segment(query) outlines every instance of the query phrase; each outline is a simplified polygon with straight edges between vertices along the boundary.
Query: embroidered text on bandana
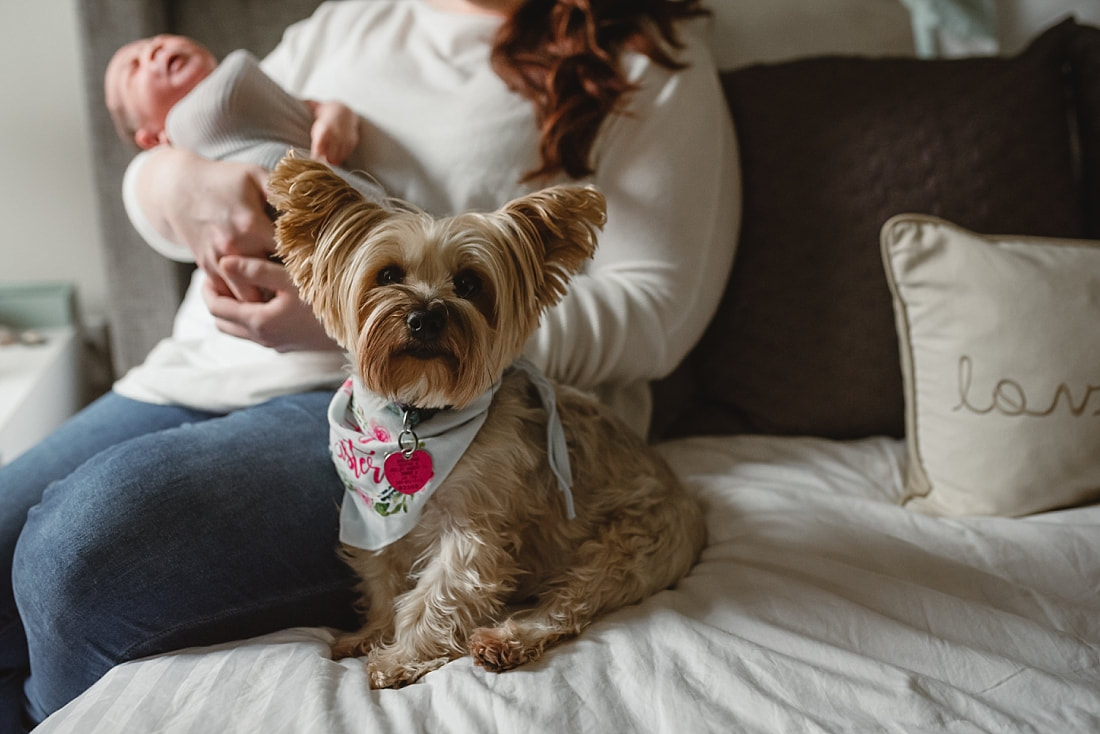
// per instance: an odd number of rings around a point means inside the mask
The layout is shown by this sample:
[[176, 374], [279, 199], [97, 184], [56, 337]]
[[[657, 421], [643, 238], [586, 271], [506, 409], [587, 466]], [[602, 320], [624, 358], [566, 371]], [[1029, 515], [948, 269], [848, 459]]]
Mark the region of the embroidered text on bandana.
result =
[[409, 446], [403, 412], [383, 398], [366, 390], [356, 378], [350, 378], [335, 395], [329, 406], [330, 449], [334, 463], [347, 491], [341, 510], [340, 541], [356, 547], [377, 550], [403, 537], [416, 523], [424, 504], [451, 472], [484, 423], [492, 397], [491, 390], [462, 410], [442, 410], [413, 426], [416, 446]]
[[[340, 541], [355, 547], [376, 551], [405, 536], [415, 525], [426, 502], [452, 471], [484, 424], [496, 385], [462, 410], [445, 409], [423, 417], [413, 411], [409, 426], [401, 409], [363, 387], [358, 378], [349, 378], [333, 398], [329, 406], [330, 448], [335, 467], [347, 490], [341, 508]], [[535, 386], [548, 413], [548, 451], [552, 470], [565, 497], [567, 516], [574, 517], [571, 487], [572, 476], [552, 384], [527, 360], [519, 360], [512, 366], [525, 372]]]

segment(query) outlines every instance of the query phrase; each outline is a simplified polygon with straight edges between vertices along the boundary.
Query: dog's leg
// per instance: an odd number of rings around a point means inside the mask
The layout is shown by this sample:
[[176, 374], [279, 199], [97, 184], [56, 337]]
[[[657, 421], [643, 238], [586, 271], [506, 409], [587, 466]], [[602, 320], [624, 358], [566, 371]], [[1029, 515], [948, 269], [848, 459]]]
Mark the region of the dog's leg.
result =
[[333, 660], [339, 660], [350, 657], [362, 657], [366, 655], [382, 640], [386, 630], [385, 626], [380, 624], [375, 620], [368, 617], [368, 622], [357, 631], [339, 635], [332, 644], [331, 655]]
[[466, 641], [472, 630], [497, 616], [515, 585], [517, 570], [511, 554], [493, 538], [479, 537], [455, 530], [446, 532], [440, 537], [428, 563], [417, 575], [416, 586], [396, 599], [393, 639], [373, 648], [368, 656], [368, 672], [372, 688], [400, 687], [413, 682], [423, 675], [466, 653]]
[[698, 552], [699, 544], [687, 533], [676, 544], [660, 543], [660, 529], [626, 521], [605, 530], [600, 537], [584, 542], [580, 547], [570, 568], [550, 582], [534, 607], [518, 613], [497, 626], [477, 629], [469, 637], [469, 650], [477, 664], [497, 673], [540, 658], [545, 649], [564, 639], [576, 636], [597, 617], [643, 599], [675, 582], [690, 566]]
[[357, 631], [338, 636], [332, 647], [333, 660], [367, 655], [374, 646], [393, 638], [394, 620], [394, 602], [398, 595], [408, 589], [408, 562], [395, 557], [388, 549], [378, 552], [355, 550], [345, 552], [345, 559], [356, 571], [362, 580], [359, 585], [360, 595], [365, 601], [364, 625]]

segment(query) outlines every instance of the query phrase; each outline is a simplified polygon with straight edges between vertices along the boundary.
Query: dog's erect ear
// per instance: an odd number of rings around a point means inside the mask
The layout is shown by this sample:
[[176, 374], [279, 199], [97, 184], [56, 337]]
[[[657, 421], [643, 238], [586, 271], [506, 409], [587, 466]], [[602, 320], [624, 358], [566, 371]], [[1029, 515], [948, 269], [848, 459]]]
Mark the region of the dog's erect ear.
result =
[[365, 203], [363, 196], [325, 164], [311, 159], [299, 157], [291, 150], [274, 168], [268, 180], [268, 195], [270, 202], [279, 213], [286, 216], [283, 228], [289, 239], [293, 239], [299, 230], [307, 232], [318, 227], [335, 212], [344, 208]]
[[275, 223], [276, 254], [281, 258], [299, 289], [303, 299], [317, 307], [317, 294], [330, 287], [330, 277], [340, 270], [341, 259], [362, 242], [367, 232], [386, 217], [386, 212], [381, 206], [364, 198], [360, 193], [324, 164], [310, 159], [298, 157], [291, 152], [280, 161], [268, 178], [268, 195], [271, 203], [279, 213]]
[[558, 185], [515, 199], [500, 210], [512, 218], [515, 223], [542, 243], [542, 279], [538, 286], [537, 297], [542, 308], [555, 305], [566, 292], [568, 281], [595, 252], [598, 231], [606, 222], [606, 199], [594, 186]]

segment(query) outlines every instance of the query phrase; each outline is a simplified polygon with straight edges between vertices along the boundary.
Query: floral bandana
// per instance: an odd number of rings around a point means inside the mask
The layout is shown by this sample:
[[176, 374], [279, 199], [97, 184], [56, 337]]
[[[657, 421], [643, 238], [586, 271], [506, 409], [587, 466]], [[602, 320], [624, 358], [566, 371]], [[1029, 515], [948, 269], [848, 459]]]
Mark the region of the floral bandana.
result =
[[[376, 551], [405, 536], [416, 524], [423, 506], [454, 468], [484, 424], [497, 384], [465, 408], [434, 411], [404, 410], [364, 388], [357, 377], [351, 377], [334, 396], [329, 406], [330, 448], [335, 467], [347, 490], [341, 509], [340, 540], [347, 545]], [[564, 494], [568, 517], [574, 517], [568, 454], [556, 406], [553, 385], [527, 360], [518, 360], [511, 368], [524, 371], [537, 389], [548, 412], [548, 446], [551, 467]]]

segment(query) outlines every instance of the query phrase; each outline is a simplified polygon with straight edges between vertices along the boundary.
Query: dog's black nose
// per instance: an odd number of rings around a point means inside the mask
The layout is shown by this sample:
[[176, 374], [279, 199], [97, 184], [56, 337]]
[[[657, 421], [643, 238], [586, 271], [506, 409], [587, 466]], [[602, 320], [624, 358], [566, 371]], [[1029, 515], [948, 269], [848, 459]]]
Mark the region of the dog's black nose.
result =
[[406, 318], [407, 327], [411, 336], [419, 340], [432, 340], [438, 337], [445, 323], [445, 317], [443, 312], [436, 310], [418, 310], [409, 313]]

